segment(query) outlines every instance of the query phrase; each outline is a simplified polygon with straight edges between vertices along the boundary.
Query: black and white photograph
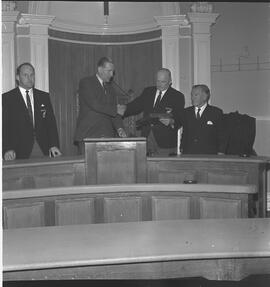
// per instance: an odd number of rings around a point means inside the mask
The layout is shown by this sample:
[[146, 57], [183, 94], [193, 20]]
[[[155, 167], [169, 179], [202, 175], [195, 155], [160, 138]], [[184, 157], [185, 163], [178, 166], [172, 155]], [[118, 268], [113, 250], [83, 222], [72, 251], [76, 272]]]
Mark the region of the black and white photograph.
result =
[[1, 282], [3, 287], [182, 287], [270, 287], [270, 1], [215, 2], [211, 1], [196, 2], [94, 1], [1, 1], [2, 8], [1, 21], [1, 121], [2, 177]]

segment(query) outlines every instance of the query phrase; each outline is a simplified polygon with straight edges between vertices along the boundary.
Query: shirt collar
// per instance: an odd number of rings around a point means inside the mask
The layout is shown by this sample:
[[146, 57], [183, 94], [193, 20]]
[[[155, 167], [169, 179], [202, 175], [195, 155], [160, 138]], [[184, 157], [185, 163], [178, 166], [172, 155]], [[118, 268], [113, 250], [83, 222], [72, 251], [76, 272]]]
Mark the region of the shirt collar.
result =
[[96, 76], [100, 83], [103, 88], [103, 84], [104, 82], [103, 81], [97, 73]]
[[[207, 103], [204, 104], [204, 105], [200, 107], [200, 113], [201, 115], [207, 106]], [[195, 113], [197, 113], [199, 107], [195, 107]]]
[[19, 89], [22, 95], [25, 96], [26, 95], [26, 91], [28, 90], [29, 92], [29, 96], [32, 96], [33, 94], [33, 88], [30, 89], [26, 89], [20, 86], [19, 85]]
[[[161, 99], [167, 91], [168, 89], [161, 91]], [[157, 97], [158, 95], [160, 91], [161, 90], [157, 89], [156, 94]]]

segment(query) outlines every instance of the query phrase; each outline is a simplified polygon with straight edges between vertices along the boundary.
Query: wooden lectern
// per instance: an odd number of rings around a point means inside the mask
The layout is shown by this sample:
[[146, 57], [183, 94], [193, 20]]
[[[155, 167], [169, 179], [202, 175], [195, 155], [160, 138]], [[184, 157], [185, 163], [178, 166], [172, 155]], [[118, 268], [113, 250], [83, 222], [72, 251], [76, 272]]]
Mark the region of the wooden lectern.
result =
[[147, 183], [146, 160], [146, 138], [84, 138], [85, 150], [85, 162], [86, 184], [106, 184], [129, 183]]

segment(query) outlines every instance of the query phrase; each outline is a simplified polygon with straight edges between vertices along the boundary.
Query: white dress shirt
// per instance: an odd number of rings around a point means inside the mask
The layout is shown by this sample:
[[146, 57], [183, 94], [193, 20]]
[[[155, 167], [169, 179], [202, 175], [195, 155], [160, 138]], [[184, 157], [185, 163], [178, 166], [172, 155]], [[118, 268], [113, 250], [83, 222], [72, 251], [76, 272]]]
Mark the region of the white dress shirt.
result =
[[[153, 107], [155, 106], [156, 102], [157, 99], [160, 92], [160, 90], [157, 89], [154, 102]], [[163, 90], [165, 91], [161, 91], [161, 95], [160, 101], [161, 101], [163, 97], [167, 90]]]
[[201, 118], [203, 112], [204, 112], [205, 109], [207, 105], [207, 104], [206, 102], [203, 106], [199, 107], [195, 107], [195, 117], [197, 114], [197, 112], [200, 107], [200, 112], [199, 113]]

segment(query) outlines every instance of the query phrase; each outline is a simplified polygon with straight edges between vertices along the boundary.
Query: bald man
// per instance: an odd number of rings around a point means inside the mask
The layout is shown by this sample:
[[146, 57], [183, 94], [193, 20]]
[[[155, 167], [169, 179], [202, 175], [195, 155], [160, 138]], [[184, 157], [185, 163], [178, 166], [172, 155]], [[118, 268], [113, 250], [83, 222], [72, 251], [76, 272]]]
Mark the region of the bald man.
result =
[[126, 105], [118, 106], [118, 113], [126, 117], [142, 113], [144, 119], [149, 119], [151, 114], [160, 114], [158, 115], [166, 114], [171, 117], [158, 117], [157, 119], [146, 121], [141, 127], [141, 136], [142, 136], [147, 138], [147, 151], [149, 156], [160, 156], [158, 155], [167, 156], [176, 153], [177, 143], [177, 131], [181, 124], [178, 120], [176, 125], [176, 119], [178, 119], [183, 111], [185, 103], [184, 95], [180, 92], [171, 87], [172, 81], [170, 69], [162, 68], [156, 73], [156, 86], [147, 87], [143, 91], [141, 95]]
[[34, 87], [35, 83], [35, 70], [31, 63], [22, 63], [17, 69], [16, 78], [18, 85], [15, 89], [13, 89], [2, 95], [2, 114], [3, 140], [2, 145], [3, 159], [8, 161], [18, 159], [38, 158], [46, 156], [57, 157], [62, 154], [59, 147], [59, 140], [56, 122], [49, 94]]

